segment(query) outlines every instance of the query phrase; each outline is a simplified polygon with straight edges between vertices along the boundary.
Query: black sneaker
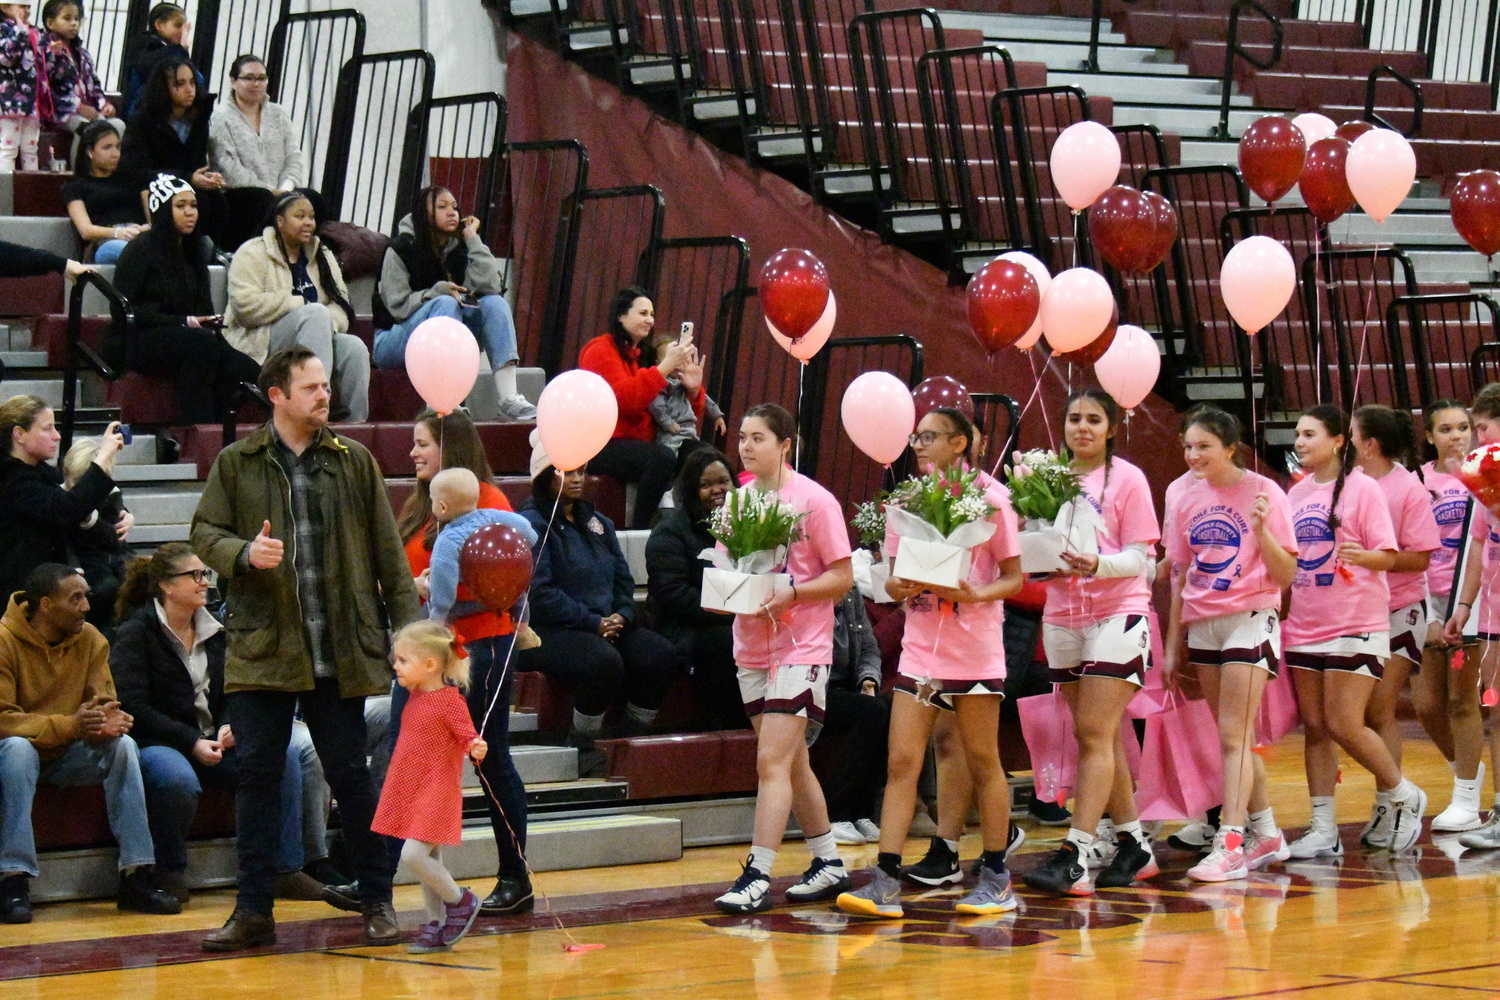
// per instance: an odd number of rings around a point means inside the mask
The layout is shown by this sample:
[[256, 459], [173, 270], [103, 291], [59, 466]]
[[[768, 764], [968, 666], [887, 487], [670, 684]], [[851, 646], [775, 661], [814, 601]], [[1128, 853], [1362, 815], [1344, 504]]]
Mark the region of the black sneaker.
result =
[[1136, 838], [1128, 834], [1122, 834], [1117, 837], [1117, 850], [1111, 863], [1095, 877], [1095, 888], [1129, 887], [1134, 882], [1154, 877], [1161, 873], [1152, 852], [1141, 844]]
[[126, 874], [121, 874], [117, 898], [118, 910], [160, 915], [179, 914], [183, 905], [170, 893], [160, 887], [156, 880], [153, 872], [145, 868], [138, 868]]
[[11, 924], [21, 924], [30, 923], [34, 917], [29, 894], [29, 876], [18, 873], [0, 879], [0, 922]]
[[935, 887], [962, 882], [963, 876], [957, 852], [951, 850], [941, 837], [932, 837], [926, 854], [920, 862], [903, 869], [903, 876], [919, 884]]
[[789, 903], [801, 903], [835, 899], [851, 887], [851, 881], [843, 860], [831, 861], [815, 857], [799, 882], [787, 888], [785, 895]]
[[1034, 793], [1028, 808], [1030, 816], [1037, 822], [1045, 826], [1061, 826], [1068, 825], [1071, 820], [1071, 812], [1063, 806], [1037, 798]]
[[1051, 857], [1038, 868], [1023, 876], [1023, 881], [1030, 887], [1057, 895], [1087, 896], [1092, 894], [1093, 889], [1090, 884], [1087, 869], [1082, 863], [1077, 846], [1070, 842], [1065, 842]]
[[[1026, 839], [1026, 834], [1023, 828], [1012, 822], [1009, 826], [1008, 840], [1005, 853], [1007, 862], [1024, 843]], [[977, 878], [983, 863], [982, 855], [974, 859], [970, 868], [970, 875]]]

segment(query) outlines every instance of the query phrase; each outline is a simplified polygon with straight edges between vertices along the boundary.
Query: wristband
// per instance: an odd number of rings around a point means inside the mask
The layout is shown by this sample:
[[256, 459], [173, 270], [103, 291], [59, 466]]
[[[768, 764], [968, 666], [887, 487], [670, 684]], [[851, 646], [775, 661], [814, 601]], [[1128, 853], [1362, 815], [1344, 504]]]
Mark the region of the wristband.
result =
[[1466, 607], [1472, 609], [1473, 605], [1469, 602], [1458, 602], [1458, 606]]

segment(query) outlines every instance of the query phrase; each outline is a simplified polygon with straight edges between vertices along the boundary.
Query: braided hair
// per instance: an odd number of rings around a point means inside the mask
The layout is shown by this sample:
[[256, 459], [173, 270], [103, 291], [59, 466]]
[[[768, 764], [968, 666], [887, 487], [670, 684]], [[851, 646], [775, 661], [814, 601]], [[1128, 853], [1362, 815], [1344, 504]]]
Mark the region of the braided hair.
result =
[[[312, 263], [317, 267], [319, 283], [332, 302], [345, 312], [347, 318], [352, 323], [355, 317], [354, 309], [346, 297], [341, 293], [333, 276], [331, 255], [323, 242], [319, 239]], [[277, 221], [299, 201], [306, 201], [316, 212], [316, 201], [310, 196], [314, 193], [306, 189], [294, 189], [280, 195], [272, 205], [267, 223], [274, 231]], [[276, 243], [289, 270], [291, 266], [289, 252], [278, 230], [276, 234]]]
[[1344, 443], [1338, 457], [1338, 470], [1330, 502], [1328, 525], [1331, 530], [1337, 530], [1341, 525], [1341, 518], [1337, 511], [1348, 473], [1350, 452], [1347, 420], [1340, 409], [1330, 404], [1318, 404], [1304, 410], [1300, 416], [1313, 418], [1322, 424], [1331, 437], [1344, 437]]
[[[1094, 387], [1087, 387], [1072, 392], [1066, 399], [1064, 405], [1064, 419], [1076, 402], [1086, 400], [1099, 407], [1103, 412], [1108, 424], [1108, 435], [1105, 441], [1104, 477], [1099, 498], [1099, 506], [1103, 507], [1115, 450], [1116, 431], [1121, 415], [1120, 407], [1113, 397], [1102, 389]], [[1183, 429], [1188, 428], [1185, 422]]]

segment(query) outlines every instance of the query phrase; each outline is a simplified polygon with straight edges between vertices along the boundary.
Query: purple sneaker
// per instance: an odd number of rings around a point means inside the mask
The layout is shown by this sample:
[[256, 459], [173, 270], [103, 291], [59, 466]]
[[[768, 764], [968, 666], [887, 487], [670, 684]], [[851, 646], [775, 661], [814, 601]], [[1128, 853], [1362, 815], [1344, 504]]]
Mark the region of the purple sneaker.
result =
[[480, 899], [470, 890], [464, 887], [460, 900], [454, 904], [445, 904], [446, 912], [446, 919], [441, 929], [441, 944], [450, 948], [466, 935], [479, 913]]
[[450, 950], [448, 945], [444, 944], [441, 933], [442, 927], [438, 921], [430, 921], [421, 929], [416, 938], [408, 947], [409, 953], [420, 954]]

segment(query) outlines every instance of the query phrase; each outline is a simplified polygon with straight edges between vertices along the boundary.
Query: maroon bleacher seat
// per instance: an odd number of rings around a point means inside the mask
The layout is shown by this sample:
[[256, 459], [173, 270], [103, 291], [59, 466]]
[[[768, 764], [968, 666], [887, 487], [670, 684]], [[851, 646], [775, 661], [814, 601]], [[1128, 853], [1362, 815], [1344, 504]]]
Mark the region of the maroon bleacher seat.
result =
[[67, 215], [66, 207], [62, 197], [62, 189], [72, 178], [72, 173], [55, 173], [44, 171], [19, 171], [13, 174], [12, 185], [12, 214], [16, 216], [33, 217], [62, 217]]
[[757, 786], [755, 733], [751, 730], [726, 731], [597, 741], [596, 747], [606, 755], [609, 778], [629, 782], [631, 798], [659, 798], [753, 793]]
[[[40, 787], [34, 800], [32, 814], [33, 833], [38, 850], [76, 849], [111, 845], [114, 841], [109, 827], [102, 786], [61, 787], [48, 785]], [[229, 837], [235, 834], [234, 793], [223, 789], [205, 788], [189, 834], [190, 839]]]
[[13, 317], [33, 317], [55, 312], [63, 301], [63, 279], [61, 274], [49, 274], [38, 276], [19, 278], [0, 278], [0, 316]]

